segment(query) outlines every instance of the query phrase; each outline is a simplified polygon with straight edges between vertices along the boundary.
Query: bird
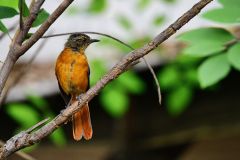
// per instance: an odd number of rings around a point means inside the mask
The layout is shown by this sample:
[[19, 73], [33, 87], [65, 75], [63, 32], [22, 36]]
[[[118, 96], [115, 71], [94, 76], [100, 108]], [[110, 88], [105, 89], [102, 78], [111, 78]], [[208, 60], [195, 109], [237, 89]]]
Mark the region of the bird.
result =
[[[100, 40], [95, 39], [91, 39], [88, 35], [84, 34], [77, 33], [75, 34], [71, 34], [66, 42], [63, 50], [57, 58], [55, 68], [55, 72], [57, 79], [60, 91], [63, 98], [67, 107], [78, 100], [78, 97], [86, 92], [89, 88], [89, 82], [90, 70], [87, 57], [86, 58], [85, 52], [86, 48], [91, 44]], [[81, 140], [82, 137], [87, 140], [91, 139], [93, 132], [92, 128], [89, 107], [87, 102], [83, 107], [72, 116], [72, 121], [73, 139], [77, 141]]]

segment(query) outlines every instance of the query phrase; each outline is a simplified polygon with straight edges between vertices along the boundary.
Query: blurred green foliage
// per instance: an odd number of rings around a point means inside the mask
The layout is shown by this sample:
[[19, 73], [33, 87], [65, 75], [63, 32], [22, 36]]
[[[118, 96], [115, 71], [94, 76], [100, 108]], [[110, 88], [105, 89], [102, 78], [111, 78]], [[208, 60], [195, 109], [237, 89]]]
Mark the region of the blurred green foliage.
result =
[[224, 23], [239, 23], [240, 21], [240, 11], [239, 13], [240, 5], [240, 1], [238, 0], [218, 0], [219, 2], [222, 6], [221, 8], [213, 9], [203, 14], [203, 17], [210, 20], [217, 22]]
[[[6, 113], [14, 120], [18, 123], [18, 127], [16, 130], [16, 132], [22, 131], [27, 129], [36, 124], [40, 121], [47, 117], [52, 118], [56, 117], [54, 113], [51, 109], [46, 100], [38, 96], [32, 95], [31, 95], [27, 97], [28, 102], [24, 103], [18, 103], [16, 102], [7, 104], [5, 107]], [[66, 144], [66, 138], [62, 128], [57, 129], [54, 133], [50, 135], [50, 139], [55, 145], [60, 146]]]
[[[108, 113], [114, 117], [121, 117], [128, 109], [130, 101], [130, 97], [129, 94], [140, 94], [144, 92], [145, 88], [145, 84], [137, 74], [132, 71], [127, 71], [118, 78], [115, 80], [109, 83], [101, 92], [100, 97], [100, 101], [103, 107]], [[91, 86], [95, 84], [107, 71], [107, 67], [104, 65], [104, 61], [99, 59], [94, 59], [90, 64], [91, 71], [90, 78]]]
[[199, 86], [197, 75], [197, 68], [196, 68], [200, 60], [199, 59], [195, 57], [191, 57], [187, 55], [180, 54], [177, 58], [170, 63], [163, 67], [158, 73], [158, 77], [163, 93], [165, 93], [167, 109], [171, 115], [176, 116], [182, 113], [187, 106], [191, 103], [193, 96], [194, 90], [200, 87]]
[[[207, 28], [200, 28], [188, 31], [178, 36], [178, 40], [188, 45], [184, 48], [182, 56], [180, 56], [171, 63], [165, 66], [162, 71], [160, 71], [158, 76], [162, 89], [166, 91], [166, 102], [169, 112], [173, 115], [177, 115], [185, 110], [185, 109], [190, 103], [193, 97], [194, 90], [198, 88], [199, 84], [202, 89], [218, 84], [223, 79], [228, 75], [232, 68], [240, 71], [240, 47], [239, 40], [226, 29], [224, 28], [217, 28], [211, 27]], [[240, 0], [218, 0], [222, 7], [222, 8], [213, 9], [208, 11], [203, 14], [203, 18], [220, 23], [240, 23]], [[183, 57], [196, 58], [190, 64], [186, 61], [181, 61], [179, 57]]]
[[107, 1], [105, 0], [91, 0], [88, 10], [91, 14], [92, 13], [97, 14], [102, 12], [106, 9], [107, 5]]

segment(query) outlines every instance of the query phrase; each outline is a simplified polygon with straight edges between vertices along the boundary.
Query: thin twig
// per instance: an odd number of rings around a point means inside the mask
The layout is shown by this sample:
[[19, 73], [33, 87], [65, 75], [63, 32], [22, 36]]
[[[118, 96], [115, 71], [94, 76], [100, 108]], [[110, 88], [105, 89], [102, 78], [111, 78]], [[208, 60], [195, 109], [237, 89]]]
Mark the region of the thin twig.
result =
[[100, 91], [102, 89], [110, 82], [115, 79], [121, 74], [122, 74], [129, 65], [130, 64], [138, 60], [153, 50], [163, 42], [171, 36], [200, 12], [202, 8], [203, 8], [213, 0], [202, 0], [197, 3], [189, 10], [185, 13], [166, 29], [158, 35], [151, 41], [147, 44], [146, 44], [141, 48], [135, 50], [130, 53], [123, 58], [104, 76], [91, 88], [87, 92], [81, 96], [81, 101], [77, 101], [72, 104], [67, 108], [61, 112], [58, 116], [42, 127], [34, 132], [30, 134], [19, 134], [13, 137], [6, 142], [4, 146], [0, 148], [0, 160], [7, 157], [13, 153], [18, 150], [34, 144], [40, 141], [44, 138], [50, 134], [60, 126], [62, 125], [76, 112], [85, 104], [94, 98]]
[[[26, 160], [37, 160], [37, 159], [28, 154], [21, 151], [17, 151], [17, 152], [14, 153], [23, 159]], [[0, 146], [3, 146], [5, 144], [4, 141], [0, 140]]]
[[161, 90], [159, 82], [154, 71], [152, 67], [145, 58], [146, 57], [142, 57], [142, 58], [150, 71], [150, 72], [152, 75], [154, 79], [155, 83], [157, 87], [157, 90], [159, 103], [161, 106], [162, 99]]

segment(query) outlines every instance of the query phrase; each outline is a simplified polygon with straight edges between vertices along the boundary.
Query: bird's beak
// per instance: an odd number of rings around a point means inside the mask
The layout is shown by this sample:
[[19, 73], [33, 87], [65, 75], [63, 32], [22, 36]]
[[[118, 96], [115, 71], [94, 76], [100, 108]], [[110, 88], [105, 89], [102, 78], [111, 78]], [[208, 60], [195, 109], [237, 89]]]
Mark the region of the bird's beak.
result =
[[101, 40], [96, 39], [92, 39], [91, 38], [90, 43], [99, 42]]

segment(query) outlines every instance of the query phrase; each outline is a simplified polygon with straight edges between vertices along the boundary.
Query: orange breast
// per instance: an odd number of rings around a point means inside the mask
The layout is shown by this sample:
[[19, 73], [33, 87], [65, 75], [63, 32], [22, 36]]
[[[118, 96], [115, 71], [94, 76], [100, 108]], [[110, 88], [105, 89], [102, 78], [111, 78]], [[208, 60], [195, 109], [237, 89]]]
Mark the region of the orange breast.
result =
[[59, 84], [65, 93], [69, 95], [75, 95], [75, 96], [80, 94], [86, 92], [88, 85], [89, 78], [88, 74], [89, 70], [88, 63], [87, 59], [85, 55], [79, 52], [74, 52], [69, 48], [65, 48], [59, 56], [57, 60], [56, 65], [55, 71]]

